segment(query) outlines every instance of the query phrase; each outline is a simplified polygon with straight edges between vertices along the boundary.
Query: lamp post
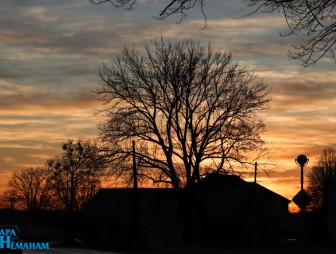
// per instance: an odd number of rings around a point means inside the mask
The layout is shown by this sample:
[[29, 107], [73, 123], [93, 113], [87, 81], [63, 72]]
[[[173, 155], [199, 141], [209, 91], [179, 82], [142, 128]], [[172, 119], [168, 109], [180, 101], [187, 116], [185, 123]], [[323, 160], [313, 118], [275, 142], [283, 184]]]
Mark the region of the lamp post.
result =
[[311, 201], [311, 199], [310, 195], [306, 193], [303, 189], [304, 178], [303, 171], [304, 166], [308, 164], [309, 160], [305, 155], [299, 155], [295, 160], [296, 164], [301, 167], [301, 190], [294, 196], [292, 200], [301, 210], [301, 212], [305, 212], [307, 207]]
[[295, 160], [296, 164], [301, 167], [301, 190], [303, 190], [304, 177], [303, 170], [304, 166], [308, 164], [309, 160], [305, 155], [299, 155]]

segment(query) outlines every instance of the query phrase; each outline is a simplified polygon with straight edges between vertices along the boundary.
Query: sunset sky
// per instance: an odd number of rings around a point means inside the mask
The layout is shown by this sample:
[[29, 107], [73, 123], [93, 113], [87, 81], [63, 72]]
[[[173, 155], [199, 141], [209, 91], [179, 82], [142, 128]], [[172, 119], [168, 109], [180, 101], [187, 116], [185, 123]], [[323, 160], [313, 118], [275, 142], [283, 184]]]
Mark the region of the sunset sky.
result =
[[272, 97], [271, 108], [262, 114], [267, 130], [263, 137], [274, 146], [274, 156], [278, 165], [274, 172], [260, 177], [257, 182], [290, 199], [300, 190], [300, 172], [294, 161], [298, 154], [306, 154], [310, 160], [306, 170], [315, 163], [318, 155], [327, 145], [336, 148], [335, 132], [336, 128], [336, 79], [335, 64], [325, 58], [316, 65], [308, 68], [303, 68], [299, 61], [289, 60], [287, 55], [292, 43], [300, 43], [300, 38], [281, 38], [278, 33], [286, 31], [286, 24], [281, 16], [258, 14], [242, 19], [237, 18], [254, 11], [242, 1], [232, 0], [228, 1], [214, 0], [206, 1], [205, 11], [208, 19], [206, 29], [202, 29], [205, 25], [203, 17], [199, 9], [195, 8], [181, 24], [176, 24], [180, 17], [171, 17], [163, 21], [152, 19], [162, 9], [167, 1], [157, 0], [152, 3], [143, 0], [132, 12], [114, 8], [110, 4], [100, 5], [93, 5], [84, 0], [35, 0], [23, 1], [1, 0], [0, 6], [0, 192], [5, 189], [9, 176], [16, 170], [33, 166], [42, 166], [48, 158], [60, 153], [60, 143], [69, 139], [87, 139], [98, 135], [97, 125], [98, 121], [93, 113], [100, 108], [100, 103], [91, 91], [100, 84], [96, 74], [101, 63], [110, 63], [122, 49], [124, 45], [139, 48], [152, 39], [162, 37], [166, 40], [174, 41], [189, 38], [199, 41], [205, 46], [211, 41], [212, 47], [232, 52], [233, 60], [243, 66], [247, 66], [255, 75], [269, 85]]

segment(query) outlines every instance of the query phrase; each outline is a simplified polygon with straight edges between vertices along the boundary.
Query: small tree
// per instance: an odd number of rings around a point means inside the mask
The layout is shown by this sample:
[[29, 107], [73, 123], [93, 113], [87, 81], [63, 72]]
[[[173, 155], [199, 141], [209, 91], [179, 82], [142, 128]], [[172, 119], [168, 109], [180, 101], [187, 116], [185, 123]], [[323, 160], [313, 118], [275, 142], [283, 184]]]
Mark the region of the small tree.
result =
[[52, 200], [53, 194], [49, 180], [49, 176], [46, 170], [42, 168], [36, 167], [38, 168], [32, 168], [24, 169], [18, 172], [13, 173], [8, 185], [9, 189], [5, 194], [8, 202], [11, 202], [11, 206], [15, 204], [21, 209], [30, 210], [44, 210], [52, 207]]
[[322, 151], [322, 153], [319, 158], [317, 163], [313, 166], [312, 171], [309, 175], [309, 186], [308, 190], [312, 198], [312, 205], [313, 209], [318, 209], [327, 210], [330, 201], [329, 199], [330, 193], [332, 189], [336, 190], [336, 151], [332, 148], [327, 148]]
[[110, 157], [114, 173], [125, 176], [125, 172], [132, 172], [126, 164], [131, 165], [133, 155], [131, 141], [137, 141], [136, 156], [138, 160], [139, 175], [158, 183], [168, 183], [177, 188], [182, 184], [189, 186], [199, 181], [211, 163], [213, 170], [217, 172], [228, 170], [236, 163], [242, 165], [247, 161], [248, 153], [262, 148], [264, 141], [259, 137], [265, 126], [258, 116], [261, 111], [265, 109], [270, 100], [266, 85], [255, 80], [247, 69], [231, 63], [231, 54], [213, 51], [209, 44], [208, 48], [201, 47], [199, 43], [189, 40], [173, 43], [165, 43], [162, 39], [152, 41], [151, 45], [147, 45], [143, 54], [134, 50], [125, 48], [111, 67], [103, 65], [98, 74], [102, 82], [97, 92], [107, 107], [102, 111], [106, 117], [100, 127], [102, 139], [111, 145]]
[[0, 198], [0, 207], [3, 208], [15, 209], [17, 201], [16, 195], [14, 190], [10, 189], [12, 190], [8, 190], [4, 191]]
[[70, 211], [80, 210], [98, 190], [100, 187], [101, 179], [100, 179], [106, 166], [104, 157], [100, 156], [98, 146], [92, 141], [88, 141], [84, 142], [79, 140], [76, 142], [69, 140], [62, 144], [63, 153], [61, 155], [47, 161], [48, 168], [51, 175], [51, 185], [58, 199], [61, 203], [63, 207]]

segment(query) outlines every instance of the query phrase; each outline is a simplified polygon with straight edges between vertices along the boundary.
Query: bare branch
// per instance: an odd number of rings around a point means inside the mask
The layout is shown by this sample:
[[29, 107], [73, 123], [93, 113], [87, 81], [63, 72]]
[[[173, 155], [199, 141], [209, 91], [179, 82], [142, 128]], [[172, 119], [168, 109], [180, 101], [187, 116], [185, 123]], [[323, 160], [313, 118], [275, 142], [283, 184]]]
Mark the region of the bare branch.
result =
[[248, 0], [250, 6], [257, 6], [257, 9], [253, 13], [259, 10], [270, 13], [281, 12], [287, 21], [288, 31], [280, 34], [283, 36], [300, 36], [304, 40], [303, 44], [293, 46], [294, 50], [289, 52], [289, 58], [300, 60], [305, 68], [317, 62], [324, 57], [330, 58], [334, 62], [336, 62], [335, 56], [336, 44], [336, 16], [335, 12], [336, 2], [335, 0], [324, 0], [320, 1], [312, 0], [299, 0], [295, 1], [291, 0], [284, 1], [264, 0]]

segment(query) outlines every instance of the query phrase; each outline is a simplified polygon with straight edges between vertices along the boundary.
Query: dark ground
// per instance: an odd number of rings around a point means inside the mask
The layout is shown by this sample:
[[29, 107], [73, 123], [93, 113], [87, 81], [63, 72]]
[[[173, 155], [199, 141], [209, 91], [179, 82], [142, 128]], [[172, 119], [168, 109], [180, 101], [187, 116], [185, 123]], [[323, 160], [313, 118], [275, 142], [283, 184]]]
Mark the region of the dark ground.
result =
[[336, 254], [336, 246], [308, 246], [275, 246], [253, 247], [247, 247], [233, 246], [225, 248], [226, 247], [221, 248], [201, 247], [194, 246], [184, 247], [174, 250], [173, 249], [167, 250], [156, 251], [134, 252], [123, 252], [104, 250], [106, 251], [101, 250], [85, 249], [81, 248], [61, 247], [53, 248], [47, 251], [26, 251], [23, 253], [30, 254], [79, 254], [77, 253], [86, 254], [109, 254], [107, 253], [115, 254], [128, 253], [151, 254], [283, 254], [298, 254], [302, 253], [307, 254]]
[[[62, 244], [53, 245], [51, 249], [46, 251], [24, 251], [24, 253], [68, 254], [80, 253], [87, 254], [97, 253], [98, 254], [116, 253], [171, 254], [218, 254], [222, 253], [227, 254], [280, 254], [284, 253], [289, 254], [336, 254], [336, 243], [325, 241], [326, 237], [323, 233], [323, 228], [318, 227], [319, 223], [315, 223], [311, 228], [308, 239], [302, 240], [287, 239], [274, 243], [262, 243], [256, 244], [243, 242], [243, 240], [251, 236], [241, 237], [242, 241], [236, 241], [233, 244], [230, 240], [220, 244], [213, 242], [202, 243], [195, 241], [192, 243], [175, 246], [147, 249], [143, 251], [131, 251], [123, 249], [117, 249], [77, 243], [70, 240], [64, 241], [64, 239], [69, 239], [75, 232], [70, 231], [75, 227], [69, 227], [73, 218], [65, 214], [59, 212], [41, 213], [30, 213], [22, 211], [11, 211], [5, 210], [0, 212], [0, 224], [16, 224], [21, 228], [27, 241], [47, 241], [52, 242], [54, 239]], [[293, 223], [293, 228], [297, 229], [299, 225]], [[135, 249], [128, 246], [127, 249]], [[296, 217], [294, 221], [298, 221]]]

